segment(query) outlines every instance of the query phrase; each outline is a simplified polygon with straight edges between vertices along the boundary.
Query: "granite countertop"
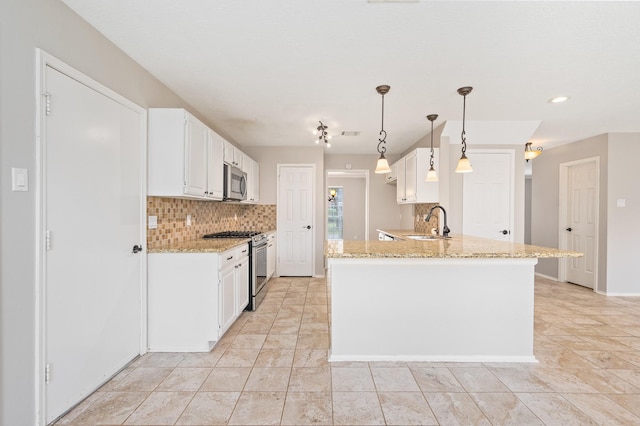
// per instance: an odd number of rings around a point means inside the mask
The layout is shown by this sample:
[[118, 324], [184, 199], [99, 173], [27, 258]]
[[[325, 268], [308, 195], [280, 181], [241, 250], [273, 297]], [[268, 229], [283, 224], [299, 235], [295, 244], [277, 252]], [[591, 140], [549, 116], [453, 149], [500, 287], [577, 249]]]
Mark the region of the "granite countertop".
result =
[[219, 239], [201, 239], [190, 240], [171, 244], [167, 246], [149, 249], [147, 253], [220, 253], [249, 242], [249, 238], [233, 238], [229, 239], [225, 238]]
[[[476, 237], [455, 235], [446, 239], [441, 238], [426, 240], [414, 240], [408, 239], [392, 241], [373, 241], [345, 240], [325, 241], [325, 256], [329, 258], [549, 258], [582, 257], [582, 253], [537, 246], [497, 241]], [[379, 230], [395, 237], [403, 238], [407, 235], [427, 235], [410, 230]]]

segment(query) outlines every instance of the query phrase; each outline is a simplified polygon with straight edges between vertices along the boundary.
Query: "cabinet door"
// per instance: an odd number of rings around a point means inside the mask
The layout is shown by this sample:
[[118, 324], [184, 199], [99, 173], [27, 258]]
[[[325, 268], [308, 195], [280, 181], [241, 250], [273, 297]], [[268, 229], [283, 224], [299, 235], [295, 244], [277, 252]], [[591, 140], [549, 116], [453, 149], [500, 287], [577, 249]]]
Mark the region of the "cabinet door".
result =
[[207, 187], [206, 196], [209, 198], [221, 200], [223, 197], [223, 163], [224, 139], [213, 131], [209, 130], [208, 133], [208, 146], [207, 155], [208, 159], [207, 172]]
[[208, 130], [206, 126], [188, 114], [185, 127], [185, 173], [184, 194], [205, 197], [207, 178], [207, 137]]
[[235, 264], [224, 268], [221, 272], [220, 294], [219, 298], [220, 302], [220, 336], [232, 325], [236, 318], [236, 271]]
[[236, 165], [235, 158], [235, 146], [233, 145], [229, 142], [225, 140], [224, 141], [224, 162], [231, 165], [235, 166]]
[[414, 151], [405, 157], [405, 202], [415, 202], [417, 198], [416, 199], [417, 183], [417, 156], [416, 151]]
[[406, 201], [405, 184], [406, 180], [405, 173], [405, 159], [403, 158], [396, 162], [397, 166], [397, 203], [405, 203]]
[[236, 294], [237, 294], [236, 314], [238, 317], [247, 306], [249, 302], [250, 293], [249, 288], [249, 261], [248, 257], [240, 257], [240, 261], [236, 268]]

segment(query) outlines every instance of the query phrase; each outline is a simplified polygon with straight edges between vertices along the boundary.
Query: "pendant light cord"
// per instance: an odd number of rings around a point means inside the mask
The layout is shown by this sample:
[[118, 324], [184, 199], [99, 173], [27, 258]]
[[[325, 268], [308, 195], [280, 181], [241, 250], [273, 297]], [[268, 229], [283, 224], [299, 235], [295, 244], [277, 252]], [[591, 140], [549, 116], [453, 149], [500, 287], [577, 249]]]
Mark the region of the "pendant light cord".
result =
[[463, 127], [461, 135], [462, 143], [463, 145], [462, 150], [462, 154], [464, 155], [467, 147], [466, 144], [465, 120], [466, 112], [466, 95], [467, 94], [463, 95]]
[[433, 168], [434, 164], [434, 157], [433, 138], [433, 125], [434, 127], [433, 120], [431, 122], [431, 140], [430, 159], [430, 167]]
[[379, 138], [379, 143], [377, 147], [377, 151], [381, 154], [384, 154], [386, 151], [386, 147], [382, 144], [386, 144], [386, 132], [384, 129], [384, 94], [382, 94], [382, 111], [381, 126], [381, 130], [379, 134], [383, 138]]

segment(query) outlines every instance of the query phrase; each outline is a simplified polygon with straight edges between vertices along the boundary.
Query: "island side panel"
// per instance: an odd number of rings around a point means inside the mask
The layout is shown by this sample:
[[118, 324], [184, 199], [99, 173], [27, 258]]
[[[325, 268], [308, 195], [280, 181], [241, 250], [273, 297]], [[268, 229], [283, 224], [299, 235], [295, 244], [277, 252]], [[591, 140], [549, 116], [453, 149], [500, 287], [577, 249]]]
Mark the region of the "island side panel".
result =
[[330, 259], [328, 263], [331, 277], [331, 361], [369, 361], [380, 360], [534, 362], [533, 343], [534, 267], [538, 259]]

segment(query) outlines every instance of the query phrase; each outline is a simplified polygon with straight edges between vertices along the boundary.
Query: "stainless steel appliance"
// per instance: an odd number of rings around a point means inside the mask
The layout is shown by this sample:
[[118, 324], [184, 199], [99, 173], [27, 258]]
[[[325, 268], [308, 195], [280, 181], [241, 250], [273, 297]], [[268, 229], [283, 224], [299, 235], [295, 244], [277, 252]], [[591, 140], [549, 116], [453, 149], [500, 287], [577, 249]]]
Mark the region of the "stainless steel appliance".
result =
[[224, 176], [223, 183], [224, 185], [223, 200], [228, 201], [242, 201], [247, 199], [247, 174], [240, 169], [236, 167], [224, 164]]
[[267, 261], [266, 257], [267, 245], [267, 235], [263, 233], [255, 231], [225, 231], [212, 234], [204, 235], [203, 238], [250, 238], [249, 247], [250, 247], [249, 256], [249, 288], [250, 298], [249, 303], [245, 310], [250, 311], [255, 311], [266, 295], [265, 286], [267, 281], [266, 277]]

